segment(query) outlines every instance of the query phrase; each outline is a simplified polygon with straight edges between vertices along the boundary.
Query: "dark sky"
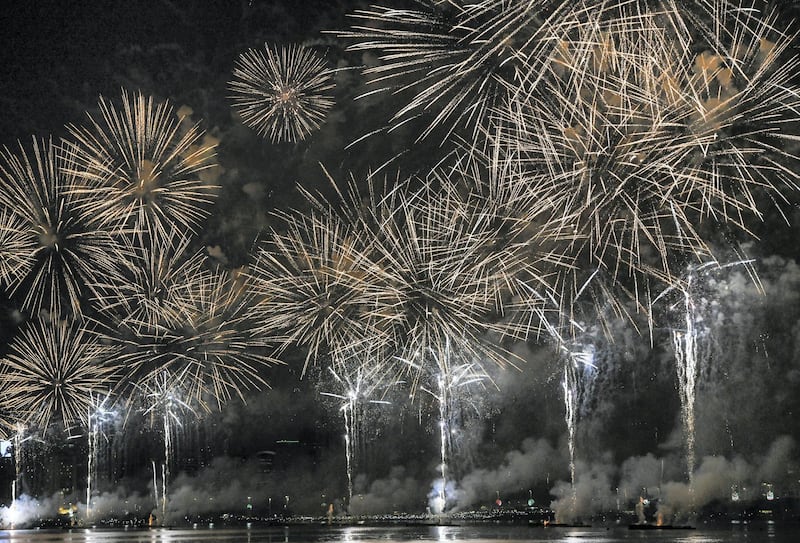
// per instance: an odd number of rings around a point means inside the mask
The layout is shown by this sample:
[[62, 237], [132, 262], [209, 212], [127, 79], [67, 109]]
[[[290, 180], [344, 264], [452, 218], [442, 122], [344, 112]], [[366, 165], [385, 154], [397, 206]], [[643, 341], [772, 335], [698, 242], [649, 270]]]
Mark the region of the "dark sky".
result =
[[[339, 178], [380, 164], [403, 144], [401, 134], [348, 151], [344, 145], [378, 125], [376, 111], [351, 103], [360, 90], [357, 72], [344, 72], [336, 91], [337, 104], [320, 132], [301, 144], [271, 144], [240, 124], [231, 111], [226, 89], [236, 57], [246, 48], [303, 41], [327, 49], [329, 61], [339, 67], [355, 67], [361, 59], [345, 52], [332, 36], [319, 33], [345, 27], [345, 15], [360, 3], [353, 1], [246, 0], [181, 2], [166, 1], [20, 2], [0, 14], [4, 42], [0, 52], [0, 143], [10, 147], [33, 136], [65, 136], [65, 124], [80, 124], [101, 95], [117, 98], [121, 89], [137, 90], [190, 107], [208, 132], [220, 139], [219, 160], [224, 169], [222, 193], [196, 244], [221, 247], [230, 265], [246, 264], [254, 241], [273, 222], [268, 211], [299, 205], [296, 183], [324, 187], [320, 162]], [[800, 385], [800, 270], [795, 263], [798, 230], [768, 216], [755, 251], [763, 293], [737, 268], [708, 278], [706, 314], [714, 329], [698, 399], [698, 463], [706, 501], [717, 499], [733, 471], [741, 485], [757, 485], [767, 477], [787, 491], [798, 492], [796, 439], [800, 439], [797, 390]], [[186, 457], [202, 457], [208, 467], [193, 465], [175, 481], [174, 512], [191, 510], [188, 496], [214, 491], [233, 508], [244, 493], [257, 493], [261, 500], [291, 492], [295, 510], [317, 512], [320, 495], [343, 497], [346, 493], [341, 418], [336, 401], [319, 394], [338, 390], [322, 366], [301, 379], [296, 359], [289, 368], [276, 368], [269, 377], [272, 389], [252, 396], [246, 405], [235, 401], [198, 427], [186, 428], [181, 449]], [[613, 489], [622, 487], [632, 500], [642, 488], [673, 480], [674, 497], [680, 495], [681, 471], [680, 409], [668, 335], [664, 329], [649, 337], [620, 322], [614, 342], [593, 335], [599, 376], [586, 396], [578, 437], [579, 486], [585, 510], [602, 509], [614, 501]], [[540, 504], [566, 498], [568, 471], [559, 362], [549, 347], [520, 345], [518, 351], [527, 362], [520, 371], [491, 369], [496, 384], [464, 399], [464, 431], [459, 432], [459, 506], [491, 503], [496, 493], [523, 498], [533, 488]], [[402, 387], [390, 396], [392, 406], [370, 406], [362, 422], [363, 438], [353, 511], [423, 510], [436, 472], [438, 448], [434, 404], [422, 392], [413, 404]], [[109, 504], [133, 494], [146, 495], [147, 473], [129, 467], [127, 484], [104, 496]], [[254, 453], [274, 449], [280, 456], [275, 473], [264, 475]], [[132, 465], [148, 454], [141, 442], [124, 446]], [[424, 167], [425, 156], [405, 163], [416, 169]], [[654, 474], [663, 460], [667, 467], [663, 480]], [[297, 452], [280, 440], [299, 441], [302, 448]]]

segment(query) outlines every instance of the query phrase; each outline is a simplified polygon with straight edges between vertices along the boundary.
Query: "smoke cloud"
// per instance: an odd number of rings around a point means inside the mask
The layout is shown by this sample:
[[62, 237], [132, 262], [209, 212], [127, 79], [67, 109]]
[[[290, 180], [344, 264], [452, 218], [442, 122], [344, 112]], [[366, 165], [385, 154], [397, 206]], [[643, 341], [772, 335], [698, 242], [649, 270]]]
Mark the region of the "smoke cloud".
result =
[[396, 466], [391, 469], [389, 476], [368, 483], [364, 474], [358, 476], [355, 484], [356, 490], [349, 508], [349, 514], [356, 515], [382, 514], [396, 512], [417, 512], [422, 511], [426, 508], [429, 482], [419, 480], [408, 474], [406, 468], [401, 466]]

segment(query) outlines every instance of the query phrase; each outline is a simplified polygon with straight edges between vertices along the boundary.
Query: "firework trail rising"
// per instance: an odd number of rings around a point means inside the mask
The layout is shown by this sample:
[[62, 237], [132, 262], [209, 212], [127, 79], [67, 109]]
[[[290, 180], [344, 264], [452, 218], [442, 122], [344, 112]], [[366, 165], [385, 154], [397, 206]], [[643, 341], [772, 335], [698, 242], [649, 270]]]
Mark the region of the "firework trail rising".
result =
[[187, 378], [180, 374], [174, 374], [167, 370], [163, 370], [136, 384], [137, 391], [144, 399], [143, 413], [149, 417], [151, 427], [159, 428], [162, 435], [164, 460], [161, 466], [162, 485], [160, 496], [158, 490], [156, 461], [152, 459], [155, 503], [161, 505], [161, 514], [162, 524], [166, 523], [166, 517], [168, 489], [172, 465], [174, 461], [174, 450], [177, 428], [181, 428], [187, 416], [196, 416], [197, 414], [190, 404], [191, 399], [185, 395], [185, 385]]
[[86, 517], [91, 519], [92, 513], [93, 495], [98, 475], [98, 461], [100, 445], [100, 439], [105, 424], [117, 418], [117, 412], [111, 408], [112, 398], [110, 393], [90, 395], [90, 405], [87, 415], [87, 440], [88, 444], [87, 461], [86, 506]]
[[750, 272], [752, 278], [758, 283], [750, 267], [752, 260], [741, 260], [725, 264], [711, 261], [689, 268], [683, 278], [666, 288], [653, 302], [654, 304], [671, 295], [678, 295], [678, 300], [670, 306], [669, 311], [680, 314], [682, 324], [670, 331], [674, 350], [686, 454], [686, 467], [691, 489], [694, 481], [695, 455], [695, 402], [698, 382], [707, 365], [710, 354], [710, 337], [712, 332], [706, 316], [708, 300], [705, 290], [708, 277], [719, 271], [737, 266], [745, 266]]
[[335, 384], [342, 388], [342, 393], [322, 392], [322, 395], [343, 400], [339, 409], [343, 416], [345, 427], [346, 466], [348, 481], [348, 495], [351, 502], [353, 495], [353, 475], [363, 444], [364, 404], [389, 404], [390, 402], [378, 399], [371, 399], [372, 394], [378, 388], [378, 384], [372, 382], [375, 372], [373, 367], [361, 364], [355, 370], [343, 368], [338, 371], [333, 367], [328, 368]]
[[414, 367], [416, 371], [429, 372], [428, 384], [419, 388], [436, 400], [438, 415], [438, 425], [440, 444], [440, 480], [434, 482], [431, 496], [431, 510], [438, 514], [442, 513], [447, 509], [448, 489], [454, 486], [454, 471], [452, 461], [455, 450], [454, 435], [458, 432], [461, 421], [461, 413], [469, 406], [480, 415], [480, 408], [470, 400], [476, 386], [484, 387], [491, 379], [484, 370], [480, 363], [467, 361], [462, 355], [452, 350], [450, 342], [445, 338], [445, 343], [437, 349], [432, 349], [413, 360], [402, 360], [403, 363]]

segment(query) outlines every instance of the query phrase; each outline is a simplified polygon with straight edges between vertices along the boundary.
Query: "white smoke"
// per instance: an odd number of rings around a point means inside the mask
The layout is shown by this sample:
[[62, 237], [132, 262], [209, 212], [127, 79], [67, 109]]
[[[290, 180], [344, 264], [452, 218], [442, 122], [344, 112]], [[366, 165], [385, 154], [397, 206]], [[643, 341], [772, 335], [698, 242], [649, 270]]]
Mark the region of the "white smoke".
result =
[[566, 468], [563, 464], [562, 454], [551, 445], [547, 440], [528, 438], [522, 442], [521, 449], [508, 452], [502, 462], [496, 468], [483, 468], [477, 469], [458, 480], [456, 492], [457, 509], [463, 510], [481, 503], [487, 503], [493, 500], [498, 489], [508, 492], [524, 492], [537, 483], [545, 481], [551, 474], [555, 476], [564, 472]]
[[354, 515], [364, 515], [399, 512], [420, 512], [425, 510], [427, 503], [426, 484], [407, 474], [405, 468], [401, 466], [396, 466], [391, 469], [389, 476], [373, 481], [367, 486], [365, 477], [361, 474], [356, 480], [356, 491], [349, 506], [349, 514]]
[[612, 491], [616, 470], [610, 462], [610, 455], [604, 454], [597, 462], [589, 463], [582, 461], [576, 461], [576, 478], [574, 486], [569, 481], [559, 481], [550, 492], [557, 498], [549, 505], [555, 513], [556, 521], [569, 523], [588, 519], [594, 513], [613, 511], [616, 506], [616, 492]]

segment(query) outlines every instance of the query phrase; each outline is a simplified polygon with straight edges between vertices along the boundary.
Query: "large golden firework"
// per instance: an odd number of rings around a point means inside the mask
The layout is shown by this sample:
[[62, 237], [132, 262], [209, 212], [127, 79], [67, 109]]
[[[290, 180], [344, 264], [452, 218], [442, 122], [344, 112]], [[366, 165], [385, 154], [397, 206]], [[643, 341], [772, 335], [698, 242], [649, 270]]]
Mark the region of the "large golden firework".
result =
[[83, 218], [114, 233], [136, 232], [140, 236], [164, 236], [175, 225], [191, 232], [208, 213], [208, 207], [215, 199], [215, 142], [206, 139], [197, 125], [185, 127], [168, 102], [159, 102], [140, 93], [122, 92], [121, 108], [103, 97], [99, 100], [100, 116], [96, 119], [90, 115], [87, 126], [70, 126], [70, 132], [74, 141], [65, 146], [70, 160], [66, 167], [70, 173], [84, 183], [72, 190]]

